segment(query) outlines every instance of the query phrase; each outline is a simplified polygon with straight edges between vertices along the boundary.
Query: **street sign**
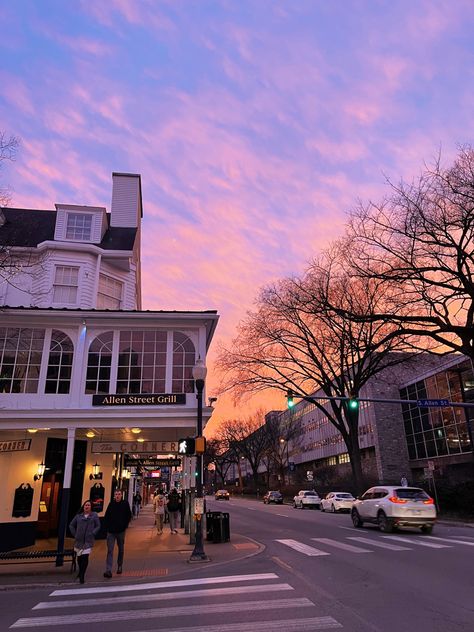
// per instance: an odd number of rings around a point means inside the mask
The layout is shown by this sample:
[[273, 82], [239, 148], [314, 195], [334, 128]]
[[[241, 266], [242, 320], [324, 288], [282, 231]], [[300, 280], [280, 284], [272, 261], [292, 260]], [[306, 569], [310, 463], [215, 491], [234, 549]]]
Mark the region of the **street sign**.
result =
[[311, 471], [307, 471], [307, 479], [308, 481], [312, 481], [313, 479], [313, 472]]
[[424, 399], [420, 400], [417, 400], [417, 406], [420, 407], [445, 407], [450, 406], [450, 401], [447, 399]]
[[204, 498], [196, 498], [198, 497], [194, 498], [194, 514], [201, 514], [201, 516], [204, 512]]
[[181, 465], [181, 459], [173, 459], [153, 458], [149, 457], [139, 458], [128, 457], [126, 456], [124, 460], [125, 467], [134, 467], [138, 466], [147, 467], [170, 467], [177, 466]]

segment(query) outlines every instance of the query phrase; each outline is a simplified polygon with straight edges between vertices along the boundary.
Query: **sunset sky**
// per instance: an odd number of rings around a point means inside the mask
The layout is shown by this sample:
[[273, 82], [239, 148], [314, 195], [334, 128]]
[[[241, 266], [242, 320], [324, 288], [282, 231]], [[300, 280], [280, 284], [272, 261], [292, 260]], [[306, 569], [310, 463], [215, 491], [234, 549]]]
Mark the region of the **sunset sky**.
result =
[[[218, 381], [211, 365], [217, 341], [229, 342], [261, 286], [282, 277], [303, 272], [306, 263], [343, 230], [346, 212], [359, 200], [379, 199], [386, 190], [385, 179], [413, 178], [441, 149], [444, 163], [450, 164], [459, 144], [474, 142], [474, 3], [470, 0], [285, 0], [0, 0], [0, 130], [20, 137], [21, 147], [16, 162], [4, 166], [1, 181], [12, 188], [12, 206], [48, 209], [58, 202], [110, 206], [112, 171], [141, 173], [144, 202], [143, 277], [145, 309], [217, 309], [221, 318], [209, 361], [208, 395], [212, 395]], [[254, 401], [233, 411], [227, 398], [221, 398], [216, 407], [215, 422], [229, 415], [243, 416], [259, 403]], [[283, 398], [266, 399], [267, 408], [283, 405]]]

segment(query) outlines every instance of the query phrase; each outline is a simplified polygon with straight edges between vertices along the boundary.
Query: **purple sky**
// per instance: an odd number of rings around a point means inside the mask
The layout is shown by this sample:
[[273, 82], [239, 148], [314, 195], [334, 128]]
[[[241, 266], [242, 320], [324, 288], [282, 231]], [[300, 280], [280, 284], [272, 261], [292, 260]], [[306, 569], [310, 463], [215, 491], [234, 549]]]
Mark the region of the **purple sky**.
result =
[[[141, 173], [144, 199], [143, 261], [145, 309], [217, 309], [222, 316], [216, 340], [229, 340], [262, 285], [284, 276], [302, 272], [307, 261], [342, 231], [346, 212], [359, 199], [379, 199], [385, 190], [384, 176], [412, 178], [441, 148], [444, 161], [449, 164], [459, 143], [472, 143], [474, 128], [474, 5], [471, 0], [358, 0], [286, 0], [40, 0], [4, 1], [0, 3], [0, 130], [21, 137], [22, 145], [16, 163], [5, 166], [1, 179], [13, 189], [12, 206], [54, 209], [54, 202], [110, 206], [112, 171]], [[222, 399], [216, 410], [218, 419], [228, 413], [228, 404]], [[211, 370], [209, 392], [217, 382]]]

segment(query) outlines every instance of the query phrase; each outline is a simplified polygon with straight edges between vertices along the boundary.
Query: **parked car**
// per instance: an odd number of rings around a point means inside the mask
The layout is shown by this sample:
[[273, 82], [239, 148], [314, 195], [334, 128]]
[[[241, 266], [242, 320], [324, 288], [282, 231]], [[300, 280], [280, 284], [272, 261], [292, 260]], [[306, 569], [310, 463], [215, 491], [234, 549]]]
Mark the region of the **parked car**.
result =
[[215, 493], [215, 500], [229, 500], [230, 496], [228, 491], [226, 490], [220, 489], [222, 490], [217, 490]]
[[333, 513], [341, 511], [346, 511], [350, 512], [352, 508], [355, 499], [350, 493], [342, 492], [329, 492], [326, 496], [321, 502], [321, 511], [328, 511]]
[[392, 532], [394, 528], [405, 526], [419, 527], [424, 534], [431, 534], [436, 518], [436, 508], [433, 500], [423, 489], [414, 487], [386, 486], [377, 486], [369, 489], [360, 497], [354, 501], [351, 511], [352, 521], [355, 527], [360, 528], [366, 522], [378, 524], [380, 530], [386, 533]]
[[293, 507], [303, 509], [310, 508], [321, 509], [321, 500], [319, 496], [316, 491], [312, 490], [300, 490], [294, 499]]
[[277, 504], [282, 504], [283, 502], [283, 498], [282, 494], [278, 491], [268, 491], [263, 497], [263, 502], [266, 504], [274, 503]]

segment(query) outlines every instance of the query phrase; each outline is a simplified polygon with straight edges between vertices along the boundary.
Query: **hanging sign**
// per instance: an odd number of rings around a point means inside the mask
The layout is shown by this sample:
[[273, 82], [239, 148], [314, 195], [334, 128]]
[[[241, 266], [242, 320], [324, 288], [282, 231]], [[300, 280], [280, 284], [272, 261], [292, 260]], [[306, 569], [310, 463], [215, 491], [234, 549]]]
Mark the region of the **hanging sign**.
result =
[[119, 394], [93, 395], [92, 400], [93, 406], [141, 406], [146, 405], [158, 406], [169, 405], [182, 405], [186, 404], [186, 393], [166, 394], [146, 394]]
[[26, 439], [23, 440], [0, 441], [0, 452], [26, 451], [30, 449], [31, 443], [31, 439]]
[[117, 441], [105, 442], [107, 441], [92, 441], [92, 453], [113, 453], [122, 452], [132, 454], [159, 454], [178, 453], [178, 441], [146, 441], [142, 442], [128, 441], [123, 442]]

